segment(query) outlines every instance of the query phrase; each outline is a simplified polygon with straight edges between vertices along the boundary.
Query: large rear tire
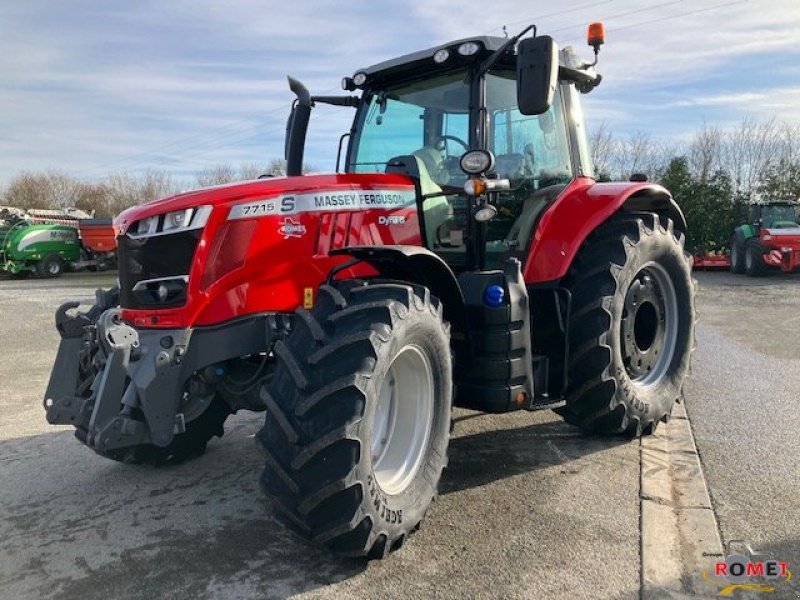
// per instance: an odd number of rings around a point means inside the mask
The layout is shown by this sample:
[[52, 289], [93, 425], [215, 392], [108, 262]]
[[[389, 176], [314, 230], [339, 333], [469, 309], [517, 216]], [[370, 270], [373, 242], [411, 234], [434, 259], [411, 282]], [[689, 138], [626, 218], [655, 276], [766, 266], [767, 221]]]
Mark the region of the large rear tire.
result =
[[266, 424], [257, 436], [267, 458], [261, 486], [272, 498], [277, 515], [297, 532], [344, 556], [382, 558], [401, 547], [407, 537], [418, 529], [434, 497], [446, 462], [453, 388], [448, 326], [443, 320], [441, 303], [424, 287], [402, 283], [349, 281], [320, 287], [318, 300], [312, 311], [298, 310], [294, 330], [286, 341], [275, 344], [276, 368], [274, 377], [262, 390], [267, 409]]
[[675, 401], [680, 399], [694, 344], [695, 309], [694, 304], [695, 287], [691, 275], [691, 258], [684, 251], [684, 235], [675, 231], [672, 221], [654, 214], [621, 215], [602, 225], [590, 238], [578, 254], [567, 281], [572, 294], [572, 307], [569, 325], [569, 380], [565, 406], [560, 412], [567, 421], [590, 431], [607, 434], [624, 433], [636, 436], [653, 432], [659, 423], [668, 419]]

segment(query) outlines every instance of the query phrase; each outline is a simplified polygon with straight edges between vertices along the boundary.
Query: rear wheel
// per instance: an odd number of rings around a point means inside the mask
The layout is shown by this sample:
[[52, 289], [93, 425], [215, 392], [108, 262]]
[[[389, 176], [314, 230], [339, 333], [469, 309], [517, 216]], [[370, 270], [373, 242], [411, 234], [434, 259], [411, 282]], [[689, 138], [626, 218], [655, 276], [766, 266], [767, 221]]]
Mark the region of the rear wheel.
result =
[[761, 277], [766, 275], [769, 269], [763, 259], [763, 248], [757, 239], [751, 239], [747, 241], [745, 251], [745, 272], [748, 276], [755, 277]]
[[730, 244], [731, 252], [730, 260], [731, 259], [730, 271], [735, 274], [743, 274], [745, 271], [745, 244], [743, 239], [735, 235]]
[[266, 424], [257, 436], [267, 459], [261, 485], [272, 498], [278, 516], [293, 529], [341, 555], [380, 558], [401, 547], [407, 537], [417, 530], [434, 496], [446, 461], [453, 387], [448, 325], [443, 321], [441, 304], [424, 287], [400, 283], [347, 281], [320, 288], [318, 302], [311, 311], [299, 310], [291, 337], [275, 346], [276, 373], [262, 392], [267, 408]]
[[58, 278], [63, 274], [64, 268], [64, 263], [60, 257], [56, 255], [48, 255], [39, 262], [36, 267], [39, 276], [45, 278]]
[[573, 296], [569, 335], [569, 381], [565, 408], [560, 412], [568, 422], [595, 432], [640, 435], [654, 431], [659, 421], [668, 419], [675, 401], [680, 398], [694, 344], [694, 284], [691, 278], [691, 259], [684, 251], [682, 234], [675, 232], [672, 221], [654, 214], [617, 217], [600, 227], [581, 249], [568, 278], [568, 284]]

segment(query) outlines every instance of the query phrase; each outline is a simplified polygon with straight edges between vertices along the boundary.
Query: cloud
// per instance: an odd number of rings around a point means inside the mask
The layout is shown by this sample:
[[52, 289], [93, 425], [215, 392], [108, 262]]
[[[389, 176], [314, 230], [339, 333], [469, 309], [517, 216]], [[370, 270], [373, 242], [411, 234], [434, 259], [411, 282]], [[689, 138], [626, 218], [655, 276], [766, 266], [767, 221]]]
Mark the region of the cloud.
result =
[[[643, 128], [666, 139], [685, 134], [704, 121], [734, 121], [746, 114], [781, 117], [800, 124], [800, 103], [793, 82], [800, 80], [800, 14], [794, 1], [748, 2], [662, 0], [645, 6], [634, 0], [568, 0], [539, 9], [521, 9], [518, 0], [494, 0], [488, 12], [485, 3], [450, 0], [412, 0], [402, 3], [320, 1], [301, 3], [249, 0], [221, 3], [210, 0], [124, 3], [78, 0], [72, 3], [3, 3], [0, 12], [5, 34], [0, 39], [0, 186], [20, 170], [58, 167], [92, 178], [113, 171], [165, 168], [181, 176], [218, 161], [264, 161], [282, 154], [285, 119], [292, 99], [285, 82], [287, 72], [297, 76], [315, 93], [335, 93], [341, 77], [369, 64], [473, 34], [501, 34], [504, 23], [511, 34], [535, 20], [541, 33], [552, 32], [558, 40], [584, 49], [585, 23], [605, 17], [608, 41], [601, 54], [602, 85], [585, 100], [590, 125], [606, 122], [619, 133]], [[320, 106], [312, 117], [306, 159], [322, 169], [333, 169], [339, 136], [348, 129], [353, 110]]]

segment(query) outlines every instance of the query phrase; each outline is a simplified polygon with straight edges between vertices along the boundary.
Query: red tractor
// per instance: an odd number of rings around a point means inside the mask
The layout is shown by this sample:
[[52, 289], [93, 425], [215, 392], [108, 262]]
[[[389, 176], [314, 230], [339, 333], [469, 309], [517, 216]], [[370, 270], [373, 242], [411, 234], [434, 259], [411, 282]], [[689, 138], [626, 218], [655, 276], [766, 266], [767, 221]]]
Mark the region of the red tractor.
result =
[[749, 222], [736, 228], [731, 239], [731, 251], [730, 270], [734, 273], [745, 273], [749, 276], [757, 277], [766, 275], [771, 271], [791, 272], [800, 269], [800, 218], [798, 214], [797, 202], [791, 201], [774, 201], [753, 203], [749, 209]]
[[[60, 306], [55, 319], [62, 339], [45, 399], [48, 422], [74, 425], [78, 439], [102, 456], [127, 463], [179, 460], [202, 453], [211, 437], [222, 435], [226, 416], [241, 409], [267, 412], [257, 439], [266, 460], [261, 482], [279, 516], [295, 530], [345, 556], [385, 557], [420, 527], [446, 465], [453, 406], [494, 413], [552, 408], [574, 425], [603, 434], [647, 435], [668, 418], [682, 391], [694, 342], [694, 288], [684, 247], [685, 219], [666, 188], [647, 182], [595, 183], [579, 98], [601, 82], [593, 66], [529, 27], [513, 38], [472, 37], [377, 64], [343, 79], [343, 96], [311, 96], [299, 82], [289, 79], [296, 98], [287, 127], [287, 177], [257, 180], [186, 193], [129, 209], [118, 216], [119, 288], [97, 292], [97, 302], [87, 313], [75, 312], [76, 302]], [[355, 110], [341, 173], [301, 176], [304, 140], [312, 108], [321, 102]], [[602, 38], [599, 26], [589, 30], [596, 56]]]

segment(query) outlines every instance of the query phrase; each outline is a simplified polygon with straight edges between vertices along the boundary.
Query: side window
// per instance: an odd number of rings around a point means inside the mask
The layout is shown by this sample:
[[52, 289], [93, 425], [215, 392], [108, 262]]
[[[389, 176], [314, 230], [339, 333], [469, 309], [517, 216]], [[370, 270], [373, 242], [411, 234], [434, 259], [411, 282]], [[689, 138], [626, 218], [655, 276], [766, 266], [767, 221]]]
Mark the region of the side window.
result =
[[569, 139], [562, 98], [558, 87], [551, 108], [545, 114], [530, 116], [521, 114], [516, 103], [516, 85], [514, 72], [502, 71], [487, 76], [486, 102], [489, 113], [489, 145], [496, 158], [495, 170], [499, 176], [510, 180], [511, 189], [498, 195], [497, 204], [498, 214], [487, 225], [487, 267], [500, 266], [509, 254], [521, 255], [529, 242], [537, 216], [558, 189], [557, 185], [568, 183], [574, 176], [569, 144]]
[[567, 183], [572, 177], [572, 169], [567, 136], [560, 99], [557, 95], [552, 106], [548, 112], [537, 116], [523, 116], [515, 106], [493, 111], [493, 151], [497, 159], [497, 169], [500, 175], [512, 179], [530, 179], [536, 189], [557, 183]]

